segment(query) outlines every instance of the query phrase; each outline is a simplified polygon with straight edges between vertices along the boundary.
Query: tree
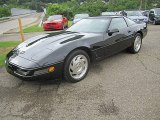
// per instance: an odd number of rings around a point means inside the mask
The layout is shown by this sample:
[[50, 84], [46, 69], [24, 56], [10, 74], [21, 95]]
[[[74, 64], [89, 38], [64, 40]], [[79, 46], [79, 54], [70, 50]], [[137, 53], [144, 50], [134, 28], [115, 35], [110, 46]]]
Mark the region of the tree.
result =
[[142, 8], [143, 0], [140, 0], [140, 3], [139, 10], [143, 9]]
[[10, 9], [9, 9], [5, 7], [0, 7], [0, 19], [2, 17], [6, 17], [11, 15]]

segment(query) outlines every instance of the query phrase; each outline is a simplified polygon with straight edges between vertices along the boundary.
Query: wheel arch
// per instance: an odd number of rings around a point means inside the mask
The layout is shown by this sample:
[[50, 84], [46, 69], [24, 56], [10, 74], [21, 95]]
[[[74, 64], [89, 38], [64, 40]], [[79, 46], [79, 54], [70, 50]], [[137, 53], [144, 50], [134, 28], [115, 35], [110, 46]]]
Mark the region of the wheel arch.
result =
[[81, 50], [85, 51], [88, 55], [90, 59], [90, 62], [94, 61], [93, 60], [92, 52], [91, 51], [88, 47], [84, 46], [80, 46], [82, 47], [78, 47], [70, 51], [66, 56], [64, 60], [65, 62], [67, 58], [73, 51], [77, 50]]
[[141, 34], [141, 35], [143, 39], [143, 32], [142, 31], [138, 31], [137, 33]]

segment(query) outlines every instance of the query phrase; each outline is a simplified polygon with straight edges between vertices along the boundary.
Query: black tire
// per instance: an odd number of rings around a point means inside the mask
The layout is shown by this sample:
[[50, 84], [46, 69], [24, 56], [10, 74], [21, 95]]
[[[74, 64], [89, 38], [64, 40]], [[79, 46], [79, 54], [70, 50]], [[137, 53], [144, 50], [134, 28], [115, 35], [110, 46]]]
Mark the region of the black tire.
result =
[[[128, 49], [128, 50], [130, 53], [135, 54], [139, 52], [141, 48], [142, 44], [142, 35], [139, 33], [138, 32], [135, 36], [135, 38], [134, 42]], [[138, 51], [136, 51], [134, 46], [135, 42], [135, 41], [137, 37], [140, 37], [141, 39], [141, 43], [140, 47]]]
[[67, 23], [66, 28], [68, 28], [68, 24]]
[[[64, 71], [63, 75], [65, 80], [68, 82], [75, 83], [80, 81], [84, 79], [88, 73], [90, 64], [90, 59], [88, 55], [85, 51], [81, 50], [76, 50], [72, 52], [71, 52], [66, 59], [64, 65]], [[82, 55], [86, 57], [88, 62], [88, 67], [85, 73], [81, 78], [77, 79], [73, 78], [70, 73], [70, 68], [69, 67], [71, 63], [71, 62], [74, 58], [75, 57], [78, 55]]]

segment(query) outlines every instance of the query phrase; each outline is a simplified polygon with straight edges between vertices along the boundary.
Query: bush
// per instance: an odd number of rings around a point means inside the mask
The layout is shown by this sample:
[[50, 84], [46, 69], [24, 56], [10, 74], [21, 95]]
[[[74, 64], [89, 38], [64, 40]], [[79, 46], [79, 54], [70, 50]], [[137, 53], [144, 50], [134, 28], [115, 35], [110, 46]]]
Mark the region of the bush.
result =
[[2, 17], [6, 17], [11, 15], [10, 9], [3, 7], [0, 6], [0, 19]]
[[71, 1], [73, 2], [69, 2], [58, 4], [49, 4], [47, 8], [47, 14], [48, 16], [58, 14], [62, 14], [64, 15], [69, 19], [73, 18], [74, 15], [80, 13], [87, 13], [91, 16], [95, 16], [100, 15], [101, 12], [107, 11], [107, 4], [103, 3], [105, 2], [100, 1], [90, 2], [92, 1], [86, 2], [85, 2], [81, 5], [79, 5], [79, 3], [75, 1]]
[[73, 15], [73, 13], [71, 9], [65, 4], [49, 4], [47, 10], [47, 15], [49, 16], [57, 14], [61, 14], [65, 16], [69, 19], [71, 19], [71, 18]]
[[108, 7], [107, 4], [103, 3], [105, 2], [100, 1], [97, 1], [93, 2], [86, 2], [81, 5], [79, 9], [81, 9], [78, 11], [83, 12], [83, 11], [86, 12], [91, 16], [97, 16], [101, 14], [101, 12], [107, 11]]
[[127, 0], [118, 0], [115, 2], [112, 0], [113, 2], [109, 4], [108, 9], [110, 11], [115, 11], [126, 10], [131, 9], [129, 10], [135, 9], [139, 9], [139, 5], [140, 1], [136, 0], [131, 0], [133, 1], [129, 0], [131, 1]]

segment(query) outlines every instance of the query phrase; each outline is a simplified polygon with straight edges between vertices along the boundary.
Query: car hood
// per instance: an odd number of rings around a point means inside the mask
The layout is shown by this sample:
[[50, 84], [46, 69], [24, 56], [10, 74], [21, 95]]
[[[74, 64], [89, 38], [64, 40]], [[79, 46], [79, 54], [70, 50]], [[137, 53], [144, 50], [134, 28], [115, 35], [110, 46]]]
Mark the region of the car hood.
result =
[[97, 36], [97, 34], [91, 33], [81, 33], [65, 31], [60, 32], [50, 33], [46, 34], [37, 36], [27, 40], [16, 47], [12, 52], [16, 54], [13, 59], [10, 59], [11, 63], [13, 61], [18, 61], [16, 60], [12, 60], [20, 57], [30, 61], [35, 62], [38, 64], [39, 61], [45, 58], [51, 54], [55, 51], [59, 49], [66, 44], [73, 41], [88, 38], [92, 36], [92, 37]]
[[136, 19], [149, 19], [145, 16], [129, 16], [127, 17], [133, 20]]

